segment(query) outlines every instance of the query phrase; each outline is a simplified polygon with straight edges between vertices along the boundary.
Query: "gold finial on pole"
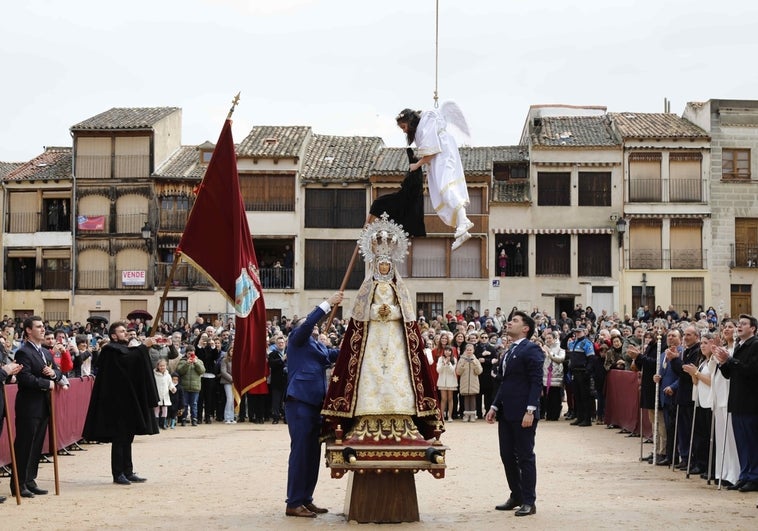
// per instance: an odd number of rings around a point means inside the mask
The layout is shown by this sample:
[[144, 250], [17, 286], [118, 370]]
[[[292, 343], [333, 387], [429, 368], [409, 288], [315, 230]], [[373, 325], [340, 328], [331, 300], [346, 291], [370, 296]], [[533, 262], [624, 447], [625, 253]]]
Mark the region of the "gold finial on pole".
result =
[[240, 97], [241, 92], [238, 92], [232, 101], [232, 105], [227, 116], [227, 119], [231, 119], [233, 113], [238, 103], [239, 103]]

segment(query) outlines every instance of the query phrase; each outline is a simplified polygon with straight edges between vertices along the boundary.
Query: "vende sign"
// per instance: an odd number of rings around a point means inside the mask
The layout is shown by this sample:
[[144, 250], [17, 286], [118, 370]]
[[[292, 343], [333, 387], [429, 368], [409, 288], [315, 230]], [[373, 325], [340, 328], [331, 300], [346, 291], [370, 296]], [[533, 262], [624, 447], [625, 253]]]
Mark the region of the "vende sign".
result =
[[146, 271], [134, 270], [123, 270], [122, 273], [122, 285], [145, 285], [146, 281]]

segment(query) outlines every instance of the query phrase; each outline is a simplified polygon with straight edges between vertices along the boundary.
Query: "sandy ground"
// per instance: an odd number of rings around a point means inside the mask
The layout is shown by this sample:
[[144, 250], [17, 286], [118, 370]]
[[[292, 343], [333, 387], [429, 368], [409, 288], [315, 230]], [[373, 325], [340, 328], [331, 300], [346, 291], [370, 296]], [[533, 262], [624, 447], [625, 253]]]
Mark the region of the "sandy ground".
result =
[[[314, 520], [284, 517], [289, 438], [286, 425], [218, 424], [169, 430], [153, 437], [139, 437], [134, 443], [135, 471], [150, 479], [147, 483], [128, 486], [112, 485], [109, 470], [110, 445], [85, 445], [86, 451], [59, 457], [61, 495], [53, 495], [53, 465], [41, 465], [38, 483], [52, 493], [23, 501], [19, 507], [11, 497], [0, 507], [0, 529], [275, 529], [296, 529], [376, 525], [345, 522], [343, 511], [347, 478], [333, 479], [323, 466], [314, 502], [331, 510]], [[537, 432], [537, 515], [521, 518], [493, 509], [507, 498], [508, 492], [498, 453], [496, 426], [482, 422], [466, 423], [451, 422], [442, 442], [449, 447], [447, 477], [440, 480], [422, 472], [416, 476], [421, 522], [401, 525], [410, 529], [481, 529], [506, 526], [521, 529], [544, 529], [558, 527], [565, 529], [758, 529], [758, 494], [719, 490], [698, 478], [685, 479], [684, 473], [640, 463], [639, 438], [631, 438], [599, 425], [588, 428], [570, 427], [566, 421], [540, 423]], [[1, 478], [0, 493], [9, 496], [8, 478]], [[650, 452], [651, 444], [644, 444], [645, 456]]]

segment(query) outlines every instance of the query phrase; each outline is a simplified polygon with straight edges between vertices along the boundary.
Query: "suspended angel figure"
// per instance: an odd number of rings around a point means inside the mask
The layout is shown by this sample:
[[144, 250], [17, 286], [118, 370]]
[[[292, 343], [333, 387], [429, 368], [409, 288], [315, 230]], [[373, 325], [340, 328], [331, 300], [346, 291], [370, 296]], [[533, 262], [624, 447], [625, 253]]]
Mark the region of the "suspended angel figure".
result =
[[469, 198], [462, 164], [457, 144], [452, 136], [447, 130], [448, 123], [454, 125], [467, 135], [469, 131], [466, 121], [458, 106], [452, 102], [445, 102], [439, 110], [419, 111], [404, 109], [396, 118], [397, 124], [406, 135], [409, 145], [415, 143], [420, 160], [410, 164], [409, 170], [413, 172], [428, 164], [428, 187], [432, 206], [440, 218], [446, 225], [455, 228], [455, 239], [452, 245], [453, 250], [458, 248], [471, 237], [469, 231], [474, 225], [466, 215], [466, 209], [469, 204]]

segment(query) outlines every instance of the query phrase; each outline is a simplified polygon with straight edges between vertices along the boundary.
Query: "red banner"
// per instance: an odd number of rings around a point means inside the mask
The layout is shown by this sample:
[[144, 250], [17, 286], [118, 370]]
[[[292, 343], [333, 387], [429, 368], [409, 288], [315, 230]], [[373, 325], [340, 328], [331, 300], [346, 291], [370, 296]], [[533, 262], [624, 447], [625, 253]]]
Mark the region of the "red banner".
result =
[[205, 275], [234, 306], [236, 315], [233, 358], [232, 363], [235, 398], [245, 393], [264, 394], [268, 392], [266, 377], [268, 370], [266, 351], [265, 309], [257, 261], [240, 189], [235, 150], [231, 129], [231, 120], [227, 119], [221, 133], [203, 180], [197, 190], [197, 196], [177, 250], [184, 258]]
[[81, 215], [77, 217], [77, 229], [85, 231], [103, 231], [105, 228], [105, 215], [95, 216], [89, 216]]

